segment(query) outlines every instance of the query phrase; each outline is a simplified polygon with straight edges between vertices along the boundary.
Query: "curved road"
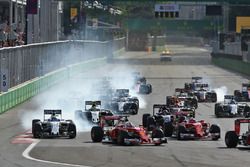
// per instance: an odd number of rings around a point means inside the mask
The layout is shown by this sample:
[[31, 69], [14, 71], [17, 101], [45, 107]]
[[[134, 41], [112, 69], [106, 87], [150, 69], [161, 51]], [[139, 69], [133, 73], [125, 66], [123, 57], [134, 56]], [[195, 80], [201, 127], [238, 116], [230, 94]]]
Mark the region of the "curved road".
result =
[[[122, 147], [107, 143], [92, 143], [88, 132], [89, 128], [81, 129], [76, 139], [71, 140], [67, 139], [44, 139], [36, 141], [32, 141], [29, 132], [25, 132], [30, 129], [32, 119], [37, 115], [41, 116], [41, 111], [45, 108], [51, 106], [52, 101], [62, 97], [59, 92], [64, 92], [67, 85], [67, 88], [76, 87], [84, 93], [89, 92], [88, 85], [94, 82], [96, 78], [106, 75], [119, 76], [132, 71], [140, 71], [148, 80], [153, 86], [153, 93], [149, 95], [140, 95], [140, 98], [143, 103], [138, 115], [129, 118], [136, 124], [140, 124], [143, 113], [151, 113], [153, 104], [158, 103], [165, 103], [165, 96], [174, 94], [174, 88], [179, 87], [183, 87], [184, 83], [190, 81], [191, 76], [203, 76], [219, 93], [221, 97], [226, 93], [231, 95], [234, 89], [240, 89], [241, 83], [247, 80], [246, 76], [242, 76], [238, 74], [216, 67], [210, 64], [210, 60], [209, 51], [205, 48], [189, 47], [173, 45], [169, 46], [174, 53], [172, 62], [160, 62], [157, 54], [149, 54], [142, 52], [130, 52], [123, 56], [116, 59], [111, 63], [87, 73], [80, 74], [74, 81], [74, 79], [65, 85], [55, 88], [36, 97], [4, 114], [0, 115], [0, 166], [7, 167], [21, 167], [64, 166], [61, 164], [54, 164], [29, 160], [22, 156], [23, 151], [33, 142], [35, 146], [30, 151], [30, 156], [36, 159], [71, 164], [77, 166], [118, 167], [146, 167], [170, 166], [179, 167], [234, 167], [240, 165], [243, 167], [248, 167], [250, 163], [250, 149], [246, 147], [240, 147], [236, 149], [226, 149], [224, 142], [224, 135], [227, 130], [233, 129], [233, 118], [214, 118], [214, 104], [210, 103], [202, 103], [197, 110], [197, 119], [204, 119], [211, 123], [215, 123], [220, 125], [222, 130], [222, 139], [218, 141], [178, 141], [174, 139], [169, 139], [167, 144], [160, 146], [136, 146]], [[23, 144], [20, 142], [15, 143], [19, 134], [26, 135], [29, 143]]]

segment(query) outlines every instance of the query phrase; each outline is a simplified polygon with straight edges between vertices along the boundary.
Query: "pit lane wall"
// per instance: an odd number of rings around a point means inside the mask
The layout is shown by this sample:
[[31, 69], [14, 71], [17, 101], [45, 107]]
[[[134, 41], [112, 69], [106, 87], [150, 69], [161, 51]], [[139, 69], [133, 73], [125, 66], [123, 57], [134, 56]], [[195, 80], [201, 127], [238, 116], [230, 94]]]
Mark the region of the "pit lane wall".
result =
[[[72, 64], [61, 67], [60, 68], [56, 70], [50, 71], [48, 73], [35, 77], [9, 89], [8, 92], [2, 92], [0, 95], [0, 113], [1, 113], [5, 112], [21, 103], [22, 103], [34, 96], [38, 94], [59, 83], [69, 79], [70, 77], [75, 75], [75, 74], [95, 68], [100, 66], [106, 63], [106, 52], [100, 56], [97, 56], [88, 60], [87, 61], [86, 57], [79, 63], [72, 62]], [[117, 56], [121, 55], [125, 51], [124, 47], [118, 47], [114, 49], [113, 50], [112, 55]], [[79, 44], [78, 42], [77, 45]]]

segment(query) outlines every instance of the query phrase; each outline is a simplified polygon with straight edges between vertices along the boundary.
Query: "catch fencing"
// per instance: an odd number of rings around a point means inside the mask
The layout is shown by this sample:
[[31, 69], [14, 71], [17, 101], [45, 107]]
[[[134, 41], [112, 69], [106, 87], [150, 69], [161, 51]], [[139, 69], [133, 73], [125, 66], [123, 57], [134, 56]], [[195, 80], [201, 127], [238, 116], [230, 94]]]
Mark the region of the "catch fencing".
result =
[[[122, 38], [111, 41], [107, 41], [103, 42], [97, 41], [64, 41], [41, 43], [0, 49], [0, 66], [1, 72], [7, 70], [7, 80], [9, 88], [13, 87], [30, 80], [44, 75], [50, 72], [54, 71], [72, 64], [103, 57], [112, 56], [113, 52], [114, 52], [123, 48], [125, 44], [125, 38]], [[3, 91], [0, 86], [1, 93]]]
[[11, 88], [6, 92], [2, 92], [0, 95], [0, 113], [5, 112], [32, 97], [46, 90], [52, 86], [64, 81], [78, 73], [102, 66], [106, 62], [106, 58], [116, 56], [121, 54], [124, 52], [125, 38], [121, 38], [113, 41], [102, 42], [94, 41], [74, 41], [52, 42], [39, 44], [35, 44], [12, 48], [0, 49], [0, 66], [1, 72], [7, 69], [9, 84]]

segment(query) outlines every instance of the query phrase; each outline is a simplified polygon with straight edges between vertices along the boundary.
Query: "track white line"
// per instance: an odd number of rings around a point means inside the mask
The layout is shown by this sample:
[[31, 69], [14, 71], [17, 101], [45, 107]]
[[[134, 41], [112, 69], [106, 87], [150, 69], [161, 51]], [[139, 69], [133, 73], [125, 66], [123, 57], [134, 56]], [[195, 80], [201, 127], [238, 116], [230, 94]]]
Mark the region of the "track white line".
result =
[[30, 156], [30, 152], [40, 141], [41, 140], [37, 140], [35, 141], [30, 145], [26, 148], [22, 154], [23, 158], [24, 156], [25, 158], [30, 160], [39, 162], [52, 164], [57, 165], [65, 166], [78, 167], [91, 167], [89, 166], [80, 165], [74, 164], [70, 164], [58, 162], [43, 160], [34, 158]]

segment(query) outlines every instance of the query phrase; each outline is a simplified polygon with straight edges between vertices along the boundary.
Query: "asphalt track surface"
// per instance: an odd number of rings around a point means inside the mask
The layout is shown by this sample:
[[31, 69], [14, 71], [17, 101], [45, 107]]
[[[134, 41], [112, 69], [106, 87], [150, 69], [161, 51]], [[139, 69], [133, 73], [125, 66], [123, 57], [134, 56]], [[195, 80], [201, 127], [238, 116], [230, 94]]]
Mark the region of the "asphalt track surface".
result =
[[[13, 144], [13, 140], [20, 134], [30, 130], [22, 126], [23, 122], [22, 117], [25, 113], [41, 109], [43, 107], [37, 102], [49, 92], [43, 94], [33, 98], [8, 112], [0, 115], [0, 167], [39, 167], [72, 166], [76, 165], [83, 166], [108, 167], [156, 167], [160, 166], [187, 167], [235, 167], [240, 165], [242, 167], [248, 167], [250, 163], [250, 148], [246, 147], [239, 147], [235, 149], [226, 149], [224, 142], [224, 136], [226, 131], [233, 129], [233, 122], [234, 118], [222, 118], [218, 119], [214, 117], [214, 103], [200, 103], [197, 112], [197, 119], [204, 119], [211, 123], [220, 124], [222, 131], [222, 138], [218, 141], [178, 141], [174, 139], [169, 139], [167, 144], [160, 146], [143, 145], [141, 146], [117, 146], [110, 143], [91, 143], [90, 132], [79, 132], [76, 139], [44, 139], [33, 141], [29, 137], [29, 142], [25, 144], [21, 143]], [[141, 72], [153, 86], [153, 93], [149, 95], [140, 95], [144, 100], [146, 105], [140, 110], [138, 115], [130, 117], [130, 120], [136, 124], [141, 124], [142, 113], [151, 113], [153, 104], [158, 103], [165, 103], [165, 96], [174, 94], [174, 88], [179, 87], [183, 87], [184, 83], [189, 81], [192, 76], [204, 76], [214, 88], [218, 88], [224, 85], [227, 89], [227, 94], [232, 94], [234, 89], [240, 89], [241, 83], [247, 80], [247, 76], [243, 76], [214, 66], [210, 64], [210, 60], [209, 51], [205, 48], [178, 46], [169, 46], [174, 53], [172, 62], [159, 62], [159, 54], [149, 54], [145, 52], [130, 52], [116, 59], [111, 63], [87, 73], [80, 74], [81, 77], [88, 80], [106, 75], [113, 70], [117, 71], [127, 69]], [[23, 151], [33, 142], [34, 149], [29, 150], [29, 156], [37, 160], [30, 160], [23, 157]], [[25, 123], [31, 124], [32, 118], [27, 116]], [[48, 161], [50, 162], [41, 162], [41, 160]], [[60, 163], [65, 163], [69, 165], [58, 164]]]

